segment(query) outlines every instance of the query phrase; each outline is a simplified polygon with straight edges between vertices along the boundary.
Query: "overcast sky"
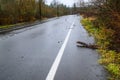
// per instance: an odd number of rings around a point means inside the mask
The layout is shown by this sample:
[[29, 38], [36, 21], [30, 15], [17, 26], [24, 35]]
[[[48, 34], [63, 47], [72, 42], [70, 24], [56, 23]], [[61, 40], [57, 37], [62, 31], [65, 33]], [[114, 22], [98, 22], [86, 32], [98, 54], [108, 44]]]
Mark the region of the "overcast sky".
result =
[[[74, 3], [78, 1], [79, 0], [56, 0], [59, 1], [61, 3], [62, 3], [68, 6], [72, 6], [73, 4]], [[46, 3], [49, 4], [54, 0], [46, 0]], [[87, 1], [89, 0], [84, 0]]]

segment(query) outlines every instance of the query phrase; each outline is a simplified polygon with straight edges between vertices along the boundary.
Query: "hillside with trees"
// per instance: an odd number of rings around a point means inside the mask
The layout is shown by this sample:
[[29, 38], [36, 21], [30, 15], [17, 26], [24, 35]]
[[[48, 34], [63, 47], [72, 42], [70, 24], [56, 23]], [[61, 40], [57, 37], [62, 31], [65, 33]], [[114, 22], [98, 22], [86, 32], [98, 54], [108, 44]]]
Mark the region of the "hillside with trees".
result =
[[55, 0], [52, 0], [54, 1], [50, 4], [52, 5], [49, 5], [45, 4], [45, 0], [37, 0], [39, 1], [35, 0], [0, 0], [0, 25], [6, 25], [19, 23], [24, 22], [29, 22], [37, 20], [41, 20], [45, 18], [49, 18], [59, 16], [66, 15], [70, 13], [70, 12], [69, 8], [65, 5], [62, 4]]

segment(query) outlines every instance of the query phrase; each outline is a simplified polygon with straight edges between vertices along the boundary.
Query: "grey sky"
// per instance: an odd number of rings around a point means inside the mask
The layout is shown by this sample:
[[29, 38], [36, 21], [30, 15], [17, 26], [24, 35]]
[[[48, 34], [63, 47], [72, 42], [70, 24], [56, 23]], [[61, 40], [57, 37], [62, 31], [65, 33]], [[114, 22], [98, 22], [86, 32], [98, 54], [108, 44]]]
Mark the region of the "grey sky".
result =
[[[61, 3], [62, 3], [68, 6], [72, 6], [73, 4], [74, 3], [80, 0], [56, 0], [59, 1]], [[46, 0], [46, 3], [49, 4], [54, 0]], [[85, 0], [83, 1], [87, 1], [89, 0]]]

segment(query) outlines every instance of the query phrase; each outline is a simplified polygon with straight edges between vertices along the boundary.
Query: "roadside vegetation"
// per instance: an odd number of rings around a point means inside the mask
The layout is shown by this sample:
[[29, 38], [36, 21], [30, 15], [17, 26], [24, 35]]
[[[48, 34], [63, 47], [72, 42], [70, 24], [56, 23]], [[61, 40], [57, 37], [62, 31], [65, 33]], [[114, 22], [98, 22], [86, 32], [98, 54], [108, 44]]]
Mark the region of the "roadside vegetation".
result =
[[115, 51], [116, 50], [112, 50], [108, 49], [109, 44], [110, 46], [110, 41], [111, 41], [109, 37], [112, 37], [113, 36], [113, 32], [112, 31], [114, 30], [102, 28], [96, 28], [93, 24], [90, 18], [85, 18], [81, 21], [86, 30], [90, 33], [90, 35], [95, 37], [96, 41], [96, 44], [99, 46], [98, 51], [101, 55], [101, 60], [100, 58], [99, 63], [103, 64], [105, 68], [109, 71], [110, 75], [109, 79], [112, 80], [120, 80], [120, 53]]
[[120, 80], [120, 9], [119, 4], [120, 6], [120, 0], [91, 0], [91, 3], [90, 3], [86, 5], [85, 3], [81, 5], [85, 5], [81, 7], [80, 13], [83, 15], [83, 19], [81, 21], [86, 30], [90, 33], [90, 35], [95, 37], [96, 41], [96, 43], [99, 47], [98, 51], [101, 55], [101, 60], [100, 58], [99, 63], [103, 64], [103, 65], [107, 71], [108, 69], [109, 74], [110, 74], [108, 79], [111, 80]]

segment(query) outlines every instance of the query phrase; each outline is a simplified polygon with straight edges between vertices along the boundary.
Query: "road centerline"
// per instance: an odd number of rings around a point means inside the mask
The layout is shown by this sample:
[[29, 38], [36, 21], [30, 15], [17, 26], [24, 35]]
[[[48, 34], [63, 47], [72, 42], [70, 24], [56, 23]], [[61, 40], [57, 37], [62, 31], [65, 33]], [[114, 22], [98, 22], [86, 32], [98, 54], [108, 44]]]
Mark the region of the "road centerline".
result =
[[74, 23], [73, 21], [72, 25], [71, 25], [66, 37], [64, 41], [64, 42], [61, 47], [55, 60], [54, 63], [53, 63], [51, 68], [46, 78], [46, 80], [54, 80], [55, 75], [58, 68], [60, 62], [65, 49], [70, 36]]

